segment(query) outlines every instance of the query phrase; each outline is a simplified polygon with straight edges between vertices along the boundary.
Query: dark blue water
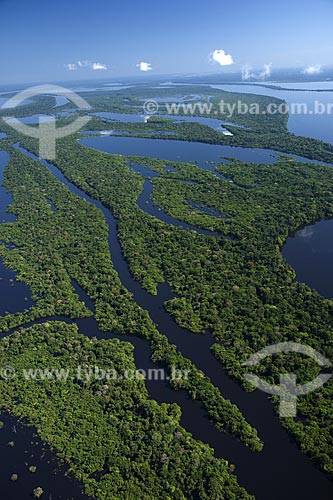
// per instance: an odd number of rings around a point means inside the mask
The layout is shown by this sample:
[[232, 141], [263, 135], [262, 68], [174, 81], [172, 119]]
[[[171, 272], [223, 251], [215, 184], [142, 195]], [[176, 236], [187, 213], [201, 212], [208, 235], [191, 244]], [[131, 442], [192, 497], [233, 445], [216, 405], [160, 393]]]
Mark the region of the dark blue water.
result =
[[[231, 122], [227, 122], [213, 118], [205, 116], [185, 116], [164, 114], [162, 115], [155, 115], [151, 116], [155, 119], [158, 118], [170, 119], [174, 122], [186, 122], [197, 123], [208, 126], [214, 130], [219, 131], [223, 133], [228, 133], [228, 130], [222, 125], [228, 125], [245, 128], [241, 126]], [[144, 114], [143, 115], [137, 114], [125, 114], [106, 112], [99, 112], [95, 113], [92, 113], [96, 116], [113, 121], [132, 123], [145, 123], [151, 117]], [[170, 98], [172, 103], [174, 101]], [[156, 101], [158, 99], [153, 99]]]
[[[311, 84], [307, 83], [308, 90], [313, 89], [314, 91], [302, 91], [298, 92], [287, 89], [272, 89], [261, 86], [257, 84], [229, 85], [212, 85], [212, 88], [228, 91], [230, 92], [255, 94], [278, 98], [287, 102], [290, 107], [296, 104], [305, 104], [308, 110], [307, 113], [289, 113], [288, 130], [297, 135], [319, 139], [331, 144], [333, 144], [333, 106], [331, 112], [315, 113], [315, 100], [324, 105], [327, 111], [333, 103], [333, 92], [315, 92], [318, 87], [318, 83]], [[293, 88], [299, 88], [299, 84], [295, 83]], [[333, 86], [331, 81], [330, 88]]]
[[146, 121], [146, 117], [144, 115], [134, 114], [128, 114], [105, 112], [97, 112], [92, 114], [95, 115], [95, 116], [112, 121], [120, 122], [133, 123], [143, 123]]
[[[141, 287], [140, 283], [134, 280], [123, 256], [117, 233], [117, 222], [109, 210], [68, 181], [56, 167], [46, 162], [42, 161], [57, 179], [64, 183], [73, 193], [87, 200], [101, 210], [109, 227], [109, 244], [113, 264], [124, 287], [132, 293], [135, 300], [142, 308], [148, 311], [150, 316], [161, 332], [187, 357], [193, 360], [197, 367], [205, 372], [225, 397], [229, 399], [239, 407], [248, 421], [256, 427], [265, 444], [264, 452], [254, 453], [230, 436], [219, 433], [209, 421], [201, 405], [189, 400], [185, 393], [164, 392], [162, 385], [151, 381], [149, 388], [150, 395], [159, 401], [164, 400], [177, 402], [181, 407], [183, 413], [181, 422], [195, 437], [210, 444], [215, 450], [216, 455], [227, 459], [236, 465], [237, 476], [241, 484], [257, 496], [257, 500], [280, 500], [284, 498], [295, 500], [331, 500], [333, 496], [333, 483], [317, 470], [307, 457], [302, 454], [296, 445], [282, 428], [271, 404], [265, 394], [259, 391], [252, 393], [245, 393], [239, 385], [228, 377], [221, 365], [210, 352], [210, 347], [215, 340], [209, 335], [196, 335], [178, 326], [163, 307], [164, 302], [173, 297], [167, 286], [160, 287], [158, 296], [152, 296]], [[147, 359], [145, 354], [137, 365], [146, 368]], [[95, 334], [94, 329], [89, 327], [90, 334]], [[39, 159], [30, 153], [24, 152], [31, 157]], [[85, 328], [78, 322], [81, 332]], [[93, 317], [86, 321], [94, 322]], [[142, 347], [147, 345], [143, 342]]]
[[[6, 104], [9, 99], [13, 97], [12, 96], [11, 94], [10, 97], [1, 97], [0, 100], [0, 110], [3, 109], [10, 109], [8, 108], [7, 108]], [[32, 101], [29, 99], [26, 100], [18, 104], [17, 103], [17, 108], [18, 107], [30, 104]]]
[[9, 313], [23, 312], [26, 309], [28, 309], [34, 305], [34, 301], [33, 301], [30, 288], [25, 283], [16, 280], [16, 273], [5, 265], [0, 257], [0, 298], [1, 296], [0, 305], [0, 315], [3, 316]]
[[[226, 124], [224, 121], [213, 118], [206, 117], [202, 116], [203, 117], [172, 115], [165, 114], [167, 115], [154, 115], [154, 119], [159, 118], [166, 118], [178, 123], [198, 123], [209, 127], [216, 131], [224, 133], [228, 133], [232, 135], [223, 125]], [[228, 124], [233, 125], [229, 122]]]
[[[29, 287], [24, 283], [16, 280], [16, 275], [14, 271], [5, 266], [2, 259], [0, 257], [0, 315], [4, 315], [8, 313], [23, 312], [24, 309], [28, 309], [34, 304]], [[15, 216], [6, 210], [12, 202], [12, 198], [11, 196], [2, 185], [3, 179], [3, 172], [9, 160], [9, 155], [1, 150], [0, 153], [0, 223], [7, 222], [12, 222], [16, 220]]]
[[[87, 496], [81, 493], [82, 489], [79, 483], [66, 474], [67, 469], [58, 463], [47, 445], [43, 443], [33, 428], [25, 426], [18, 422], [16, 418], [0, 412], [0, 421], [5, 425], [0, 430], [0, 483], [1, 499], [6, 500], [33, 500], [33, 490], [41, 486], [44, 492], [41, 499], [62, 500], [88, 500]], [[10, 480], [13, 473], [18, 475], [18, 481]], [[29, 472], [29, 466], [36, 466], [36, 472]], [[14, 446], [8, 446], [10, 442], [14, 442]]]
[[296, 272], [297, 280], [305, 283], [327, 298], [333, 298], [333, 220], [325, 220], [304, 228], [288, 239], [282, 250], [283, 255], [287, 262]]
[[213, 236], [218, 238], [223, 236], [220, 232], [207, 230], [191, 225], [183, 221], [178, 220], [173, 217], [169, 215], [163, 210], [153, 204], [152, 197], [153, 185], [147, 180], [145, 180], [142, 193], [141, 194], [137, 201], [139, 208], [150, 215], [163, 222], [167, 223], [184, 230], [191, 230], [199, 234], [211, 237]]
[[[67, 467], [59, 465], [49, 447], [42, 442], [33, 429], [20, 424], [15, 417], [0, 413], [0, 421], [6, 425], [0, 430], [0, 485], [1, 497], [5, 500], [31, 500], [33, 490], [40, 485], [44, 491], [43, 498], [51, 498], [55, 500], [79, 499], [88, 500], [87, 496], [81, 495], [82, 487], [79, 483], [66, 475]], [[16, 281], [16, 273], [4, 265], [0, 258], [0, 316], [10, 313], [22, 312], [33, 305], [30, 288], [24, 283]], [[9, 160], [9, 155], [0, 150], [0, 215], [1, 223], [15, 221], [16, 217], [6, 211], [12, 200], [11, 196], [2, 185], [4, 170]], [[30, 465], [37, 466], [36, 473], [31, 473], [28, 469]], [[11, 479], [12, 474], [18, 474], [18, 480], [14, 482]], [[12, 441], [16, 444], [12, 447], [7, 444]], [[15, 249], [8, 245], [14, 252]]]
[[160, 174], [139, 163], [130, 161], [132, 162], [127, 162], [127, 166], [133, 171], [149, 179], [151, 179], [156, 178], [160, 176]]
[[165, 139], [149, 139], [107, 136], [82, 138], [79, 142], [85, 146], [112, 154], [116, 154], [126, 156], [137, 156], [197, 164], [201, 168], [212, 171], [216, 174], [215, 169], [207, 162], [212, 162], [216, 164], [226, 163], [228, 158], [233, 158], [252, 163], [272, 164], [276, 162], [279, 155], [287, 156], [303, 162], [318, 163], [296, 155], [288, 155], [269, 150], [215, 145], [193, 142], [189, 142]]
[[62, 107], [70, 102], [65, 96], [57, 95], [59, 96], [52, 96], [54, 97], [56, 102], [54, 106], [54, 108]]
[[[21, 122], [25, 124], [38, 124], [41, 122], [47, 122], [54, 121], [55, 118], [53, 116], [49, 115], [40, 114], [36, 114], [26, 117], [24, 117], [17, 119]], [[7, 122], [10, 124], [11, 123], [11, 119]]]
[[[225, 237], [220, 232], [203, 229], [189, 224], [184, 221], [178, 220], [168, 214], [160, 208], [154, 205], [152, 198], [153, 186], [149, 179], [157, 178], [160, 174], [136, 162], [128, 162], [127, 166], [137, 173], [139, 173], [146, 178], [143, 186], [143, 190], [137, 201], [139, 208], [150, 215], [163, 222], [185, 230], [192, 230], [199, 234], [202, 234], [206, 236]], [[165, 169], [172, 172], [176, 171], [175, 167], [167, 165], [166, 164]], [[204, 209], [202, 210], [208, 214], [210, 210]], [[214, 216], [214, 212], [209, 214]]]
[[[274, 412], [271, 404], [263, 393], [257, 392], [250, 394], [244, 392], [237, 383], [229, 379], [219, 362], [211, 354], [209, 348], [214, 341], [209, 335], [194, 335], [176, 324], [163, 307], [164, 302], [173, 297], [167, 286], [160, 287], [158, 297], [152, 296], [143, 289], [139, 283], [133, 280], [123, 256], [117, 235], [117, 223], [110, 212], [100, 202], [93, 199], [69, 182], [57, 168], [43, 161], [44, 165], [75, 194], [82, 197], [102, 210], [109, 227], [109, 240], [112, 259], [122, 284], [132, 293], [137, 303], [147, 311], [162, 333], [168, 337], [170, 342], [176, 344], [182, 353], [194, 361], [212, 380], [215, 385], [220, 388], [223, 395], [238, 405], [250, 423], [257, 427], [260, 435], [264, 440], [265, 446], [263, 453], [254, 453], [230, 436], [218, 432], [213, 424], [208, 421], [206, 413], [201, 404], [190, 400], [185, 392], [175, 392], [163, 383], [154, 381], [148, 382], [148, 389], [152, 397], [159, 401], [176, 402], [182, 407], [182, 423], [195, 437], [212, 445], [217, 456], [223, 457], [236, 464], [237, 475], [241, 483], [257, 496], [259, 500], [266, 500], [269, 491], [269, 499], [276, 500], [283, 498], [309, 500], [315, 498], [322, 500], [332, 499], [333, 493], [333, 484], [324, 477], [299, 450], [282, 428]], [[145, 369], [151, 366], [149, 345], [142, 340], [131, 337], [131, 342], [136, 346], [135, 353], [137, 366]], [[81, 332], [99, 338], [111, 338], [110, 332], [100, 332], [94, 317], [76, 322]], [[77, 291], [84, 302], [93, 310], [93, 304], [78, 286]], [[22, 494], [19, 499], [27, 500]]]
[[291, 83], [279, 82], [270, 82], [269, 85], [273, 85], [288, 90], [293, 89], [291, 90], [301, 91], [308, 90], [315, 91], [322, 90], [329, 91], [333, 91], [333, 81], [319, 81], [317, 82], [295, 82]]

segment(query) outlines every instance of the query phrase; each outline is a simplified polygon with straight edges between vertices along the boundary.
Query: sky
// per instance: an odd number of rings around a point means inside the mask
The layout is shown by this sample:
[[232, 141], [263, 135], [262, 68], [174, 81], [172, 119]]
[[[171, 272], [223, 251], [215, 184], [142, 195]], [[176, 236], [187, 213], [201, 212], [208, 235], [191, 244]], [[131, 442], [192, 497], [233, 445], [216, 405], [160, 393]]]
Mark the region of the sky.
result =
[[205, 0], [169, 0], [165, 3], [154, 0], [96, 0], [92, 2], [72, 0], [0, 0], [1, 37], [0, 42], [0, 83], [54, 82], [58, 81], [111, 78], [141, 75], [194, 74], [243, 71], [244, 76], [257, 75], [259, 79], [264, 78], [274, 68], [299, 67], [311, 74], [319, 74], [325, 65], [333, 66], [333, 39], [332, 34], [333, 0], [281, 0], [277, 1], [257, 0]]

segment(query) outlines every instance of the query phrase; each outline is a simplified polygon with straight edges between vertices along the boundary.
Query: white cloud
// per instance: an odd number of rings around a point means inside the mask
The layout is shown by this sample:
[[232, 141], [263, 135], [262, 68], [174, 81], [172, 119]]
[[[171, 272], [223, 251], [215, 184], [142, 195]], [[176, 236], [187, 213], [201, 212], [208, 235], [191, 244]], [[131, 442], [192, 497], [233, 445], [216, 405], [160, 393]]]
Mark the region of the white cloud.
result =
[[309, 66], [304, 69], [303, 72], [305, 74], [312, 75], [316, 74], [320, 74], [322, 71], [322, 67], [320, 64], [316, 64], [316, 65]]
[[85, 68], [91, 69], [95, 71], [98, 70], [107, 70], [107, 66], [105, 64], [98, 62], [92, 62], [88, 60], [80, 60], [75, 63], [66, 64], [65, 67], [70, 71], [78, 70], [80, 67], [80, 69]]
[[70, 64], [65, 64], [65, 67], [70, 71], [76, 71], [78, 68], [76, 64], [74, 63], [68, 63]]
[[247, 80], [251, 78], [255, 78], [254, 73], [252, 73], [252, 68], [251, 66], [247, 64], [242, 67], [242, 80]]
[[222, 66], [225, 66], [234, 64], [233, 58], [230, 54], [226, 54], [224, 50], [220, 49], [215, 49], [210, 55], [210, 59], [212, 62], [216, 62]]
[[265, 79], [270, 77], [271, 76], [272, 64], [273, 63], [268, 63], [270, 64], [265, 64], [264, 67], [263, 71], [259, 74], [259, 79], [261, 80], [265, 80]]
[[140, 63], [136, 65], [140, 70], [141, 71], [145, 72], [153, 70], [152, 69], [152, 67], [150, 63], [144, 62], [140, 62]]
[[78, 66], [82, 68], [83, 67], [88, 67], [92, 64], [87, 60], [81, 61], [79, 60], [77, 64], [78, 64]]
[[96, 63], [92, 63], [92, 68], [94, 71], [99, 70], [107, 70], [107, 66], [104, 64], [98, 62]]
[[263, 69], [260, 73], [256, 73], [252, 71], [252, 67], [248, 64], [242, 67], [242, 80], [247, 80], [251, 79], [260, 80], [264, 80], [270, 77], [271, 76], [272, 68], [272, 63], [268, 63], [270, 64], [265, 64]]

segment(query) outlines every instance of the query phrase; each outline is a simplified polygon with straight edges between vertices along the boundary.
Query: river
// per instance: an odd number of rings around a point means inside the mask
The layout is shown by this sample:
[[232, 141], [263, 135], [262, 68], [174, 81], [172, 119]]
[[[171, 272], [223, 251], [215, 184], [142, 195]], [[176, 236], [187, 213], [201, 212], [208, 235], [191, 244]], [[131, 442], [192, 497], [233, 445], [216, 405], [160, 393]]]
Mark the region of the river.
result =
[[[150, 395], [159, 401], [176, 402], [181, 406], [182, 412], [181, 424], [192, 433], [194, 437], [210, 444], [215, 450], [216, 456], [225, 458], [236, 465], [236, 473], [240, 483], [260, 500], [278, 500], [285, 497], [288, 490], [288, 497], [294, 500], [308, 500], [312, 499], [327, 500], [333, 498], [333, 484], [310, 461], [299, 449], [281, 425], [268, 398], [261, 392], [247, 393], [234, 381], [230, 379], [219, 362], [214, 358], [209, 349], [214, 341], [209, 335], [196, 335], [178, 326], [163, 307], [164, 302], [173, 296], [169, 288], [165, 285], [160, 286], [158, 296], [152, 296], [141, 287], [140, 283], [133, 279], [123, 256], [117, 233], [117, 223], [110, 211], [97, 200], [93, 199], [68, 181], [56, 167], [44, 161], [41, 161], [59, 181], [63, 183], [75, 194], [87, 200], [102, 211], [109, 228], [109, 241], [112, 261], [122, 283], [133, 295], [137, 303], [149, 312], [150, 316], [164, 335], [179, 348], [183, 355], [189, 358], [208, 375], [224, 396], [229, 399], [239, 407], [248, 421], [257, 428], [260, 436], [266, 444], [263, 453], [254, 453], [233, 437], [220, 433], [208, 419], [206, 413], [199, 402], [191, 401], [185, 392], [174, 392], [163, 382], [149, 381], [147, 385]], [[144, 369], [149, 368], [152, 364], [149, 358], [151, 348], [141, 339], [129, 339], [135, 344], [135, 355], [137, 366]], [[110, 338], [110, 333], [100, 332], [94, 318], [77, 321], [81, 332], [101, 338]], [[79, 290], [81, 300], [89, 301], [84, 292]], [[21, 149], [23, 153], [38, 160], [35, 156]]]
[[288, 239], [282, 250], [283, 256], [296, 272], [297, 280], [305, 283], [317, 291], [326, 298], [333, 298], [333, 220], [323, 220], [298, 231]]
[[[46, 444], [42, 442], [33, 428], [23, 425], [14, 417], [0, 412], [0, 421], [4, 424], [0, 431], [0, 484], [1, 496], [6, 500], [31, 500], [33, 490], [39, 486], [44, 490], [43, 498], [51, 498], [55, 500], [65, 500], [76, 499], [88, 500], [87, 496], [81, 494], [82, 485], [72, 477], [65, 474], [68, 467], [59, 464], [54, 455]], [[7, 311], [13, 313], [27, 309], [33, 305], [30, 288], [24, 283], [16, 281], [16, 273], [4, 265], [0, 258], [0, 315], [4, 315]], [[12, 203], [12, 198], [2, 185], [3, 173], [9, 159], [9, 155], [0, 150], [0, 217], [1, 223], [15, 221], [15, 216], [9, 212], [6, 212], [8, 205]], [[29, 466], [36, 466], [36, 472], [29, 472]], [[17, 481], [10, 480], [13, 473], [18, 475]]]
[[[122, 252], [117, 233], [117, 222], [110, 211], [97, 200], [93, 199], [67, 180], [58, 168], [17, 147], [25, 154], [42, 163], [61, 182], [66, 185], [71, 192], [93, 204], [102, 211], [109, 228], [109, 242], [112, 261], [122, 283], [133, 295], [137, 303], [146, 310], [161, 332], [187, 357], [208, 375], [224, 396], [237, 405], [248, 420], [256, 429], [266, 445], [262, 453], [254, 453], [233, 437], [219, 432], [209, 420], [200, 402], [191, 400], [185, 391], [173, 391], [165, 381], [146, 381], [150, 396], [160, 402], [177, 402], [182, 410], [181, 424], [197, 438], [214, 447], [216, 456], [224, 458], [236, 465], [236, 474], [240, 483], [259, 500], [278, 500], [285, 498], [296, 500], [328, 500], [333, 498], [333, 483], [326, 478], [299, 449], [282, 427], [270, 401], [262, 392], [247, 393], [234, 381], [229, 378], [221, 365], [209, 351], [214, 339], [209, 335], [196, 335], [178, 326], [164, 308], [163, 303], [174, 296], [167, 284], [161, 285], [157, 296], [150, 295], [132, 277]], [[155, 157], [173, 161], [182, 161], [194, 163], [199, 167], [221, 176], [209, 162], [220, 163], [226, 162], [226, 158], [235, 158], [250, 162], [275, 163], [278, 153], [272, 151], [218, 146], [177, 141], [113, 137], [91, 137], [80, 140], [83, 145], [108, 152], [122, 155]], [[81, 485], [65, 477], [64, 469], [57, 467], [60, 473], [55, 476], [56, 462], [52, 458], [50, 467], [47, 464], [42, 476], [34, 476], [36, 486], [41, 485], [46, 492], [51, 491], [53, 499], [78, 498]], [[169, 217], [151, 203], [151, 182], [146, 178], [143, 191], [137, 202], [139, 207], [150, 215], [185, 230], [191, 229], [201, 233], [199, 228], [188, 227], [181, 221]], [[27, 492], [29, 480], [22, 469], [10, 471], [22, 474], [22, 481], [13, 484], [5, 472], [0, 483], [7, 500], [15, 499], [28, 500], [31, 491]], [[133, 342], [136, 365], [146, 370], [157, 366], [150, 359], [151, 349], [144, 339], [123, 336], [122, 340]], [[9, 433], [11, 427], [20, 428], [20, 443], [27, 443], [10, 449], [15, 463], [20, 463], [20, 449], [26, 447], [31, 454], [31, 429], [21, 426], [11, 417], [7, 417], [5, 428]], [[91, 317], [76, 322], [82, 334], [99, 338], [114, 338], [109, 332], [100, 332], [95, 318]], [[4, 212], [11, 201], [11, 196], [2, 189], [0, 193], [0, 211], [1, 221], [15, 220], [11, 214]], [[27, 288], [22, 289], [22, 294], [17, 293], [15, 303], [16, 311], [30, 307], [31, 294]], [[27, 287], [22, 283], [13, 283], [15, 273], [7, 280], [3, 280], [3, 295], [9, 294], [9, 287]], [[94, 309], [94, 305], [84, 291], [77, 284], [73, 283], [76, 291], [89, 308]], [[303, 247], [294, 250], [295, 260], [294, 264], [287, 258], [296, 270], [299, 279], [303, 280], [301, 270], [297, 268], [297, 254]], [[0, 172], [8, 161], [7, 153], [0, 153]], [[0, 461], [5, 463], [7, 454], [5, 447], [0, 446]], [[58, 319], [71, 323], [68, 318], [43, 318], [33, 324]], [[302, 240], [302, 245], [306, 237], [297, 235], [287, 242]], [[11, 271], [1, 264], [0, 274]], [[303, 158], [294, 157], [304, 161], [310, 161]], [[67, 480], [73, 490], [68, 489]], [[206, 236], [218, 236], [213, 233]]]
[[127, 156], [138, 156], [152, 158], [157, 158], [170, 161], [192, 163], [205, 170], [210, 171], [217, 175], [216, 171], [211, 162], [218, 165], [222, 163], [226, 163], [232, 158], [247, 162], [254, 163], [271, 164], [275, 163], [280, 155], [298, 160], [298, 161], [314, 163], [322, 163], [295, 155], [289, 155], [285, 153], [264, 149], [247, 148], [215, 145], [211, 145], [203, 143], [182, 141], [166, 139], [152, 139], [128, 137], [106, 136], [88, 137], [79, 140], [83, 145], [109, 153]]
[[[211, 85], [212, 88], [223, 90], [230, 92], [245, 93], [255, 94], [278, 98], [286, 101], [291, 109], [296, 104], [301, 104], [306, 106], [307, 112], [290, 112], [289, 116], [288, 125], [289, 131], [297, 135], [318, 139], [328, 143], [333, 144], [333, 92], [328, 91], [317, 91], [318, 85], [313, 83], [298, 91], [289, 88], [281, 89], [274, 89], [265, 87], [258, 84], [251, 84], [231, 85], [227, 84], [217, 85]], [[292, 88], [297, 89], [300, 87], [296, 82]], [[272, 84], [278, 86], [282, 86], [285, 84]], [[333, 89], [333, 83], [330, 83], [330, 88]], [[324, 108], [327, 112], [321, 112]], [[317, 107], [316, 102], [321, 104]]]

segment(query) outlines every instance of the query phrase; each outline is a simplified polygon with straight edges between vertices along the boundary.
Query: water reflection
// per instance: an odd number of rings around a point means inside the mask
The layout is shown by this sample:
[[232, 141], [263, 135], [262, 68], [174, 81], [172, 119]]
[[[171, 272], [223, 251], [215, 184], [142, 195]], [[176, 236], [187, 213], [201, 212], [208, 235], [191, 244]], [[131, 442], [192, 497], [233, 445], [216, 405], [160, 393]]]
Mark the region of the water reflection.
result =
[[309, 226], [299, 231], [288, 239], [282, 251], [284, 257], [290, 266], [295, 270], [297, 281], [305, 283], [327, 298], [333, 298], [333, 220], [325, 220]]

